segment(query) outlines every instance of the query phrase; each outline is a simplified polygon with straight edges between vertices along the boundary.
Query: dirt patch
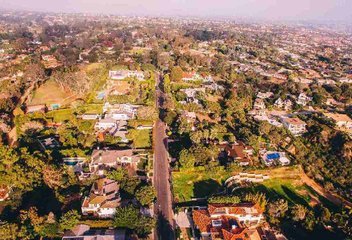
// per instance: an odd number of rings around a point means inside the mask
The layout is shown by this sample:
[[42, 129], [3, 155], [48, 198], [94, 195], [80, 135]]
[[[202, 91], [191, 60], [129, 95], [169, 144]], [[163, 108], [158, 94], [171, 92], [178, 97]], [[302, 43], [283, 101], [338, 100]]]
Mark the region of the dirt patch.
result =
[[44, 104], [48, 105], [55, 104], [66, 105], [70, 103], [75, 100], [75, 95], [67, 91], [65, 91], [53, 80], [49, 80], [46, 82], [35, 91], [31, 100], [29, 100], [29, 104], [33, 105], [40, 104]]

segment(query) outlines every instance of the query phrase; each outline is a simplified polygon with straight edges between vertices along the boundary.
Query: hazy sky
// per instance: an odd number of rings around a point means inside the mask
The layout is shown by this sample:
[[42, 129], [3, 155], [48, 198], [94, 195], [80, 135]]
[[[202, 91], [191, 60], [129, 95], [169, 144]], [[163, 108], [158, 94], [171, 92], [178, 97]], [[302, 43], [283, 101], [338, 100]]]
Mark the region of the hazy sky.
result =
[[110, 13], [121, 15], [133, 15], [192, 16], [215, 17], [222, 16], [226, 17], [263, 18], [270, 20], [325, 20], [352, 21], [352, 0], [0, 0], [0, 7], [7, 9], [19, 9], [45, 11], [66, 12]]

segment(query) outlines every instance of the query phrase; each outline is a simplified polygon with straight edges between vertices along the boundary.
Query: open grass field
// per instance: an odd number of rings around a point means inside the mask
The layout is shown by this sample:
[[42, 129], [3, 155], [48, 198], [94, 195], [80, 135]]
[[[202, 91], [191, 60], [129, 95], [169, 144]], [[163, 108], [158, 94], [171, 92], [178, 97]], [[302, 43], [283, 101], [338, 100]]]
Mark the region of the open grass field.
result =
[[51, 105], [49, 104], [59, 104], [62, 106], [70, 103], [75, 100], [75, 98], [74, 94], [67, 92], [66, 92], [61, 88], [59, 86], [54, 80], [51, 79], [47, 81], [35, 91], [31, 100], [29, 104], [33, 105], [38, 104], [45, 104], [49, 106]]
[[87, 114], [102, 114], [103, 112], [103, 104], [86, 104], [82, 106], [79, 106], [77, 109], [77, 110], [82, 111]]
[[[297, 204], [301, 204], [311, 208], [320, 202], [330, 209], [336, 209], [335, 205], [319, 194], [302, 180], [301, 175], [302, 173], [300, 168], [296, 166], [292, 166], [290, 167], [285, 167], [269, 169], [248, 171], [252, 173], [263, 174], [269, 175], [270, 178], [259, 184], [252, 184], [238, 190], [234, 190], [233, 194], [239, 194], [243, 191], [262, 192], [270, 199], [282, 198], [287, 200], [290, 205]], [[175, 200], [180, 203], [189, 201], [193, 198], [204, 198], [220, 192], [224, 190], [223, 184], [226, 179], [234, 174], [238, 173], [238, 171], [231, 172], [219, 167], [219, 169], [208, 172], [204, 168], [198, 167], [196, 168], [184, 169], [178, 172], [172, 172], [173, 184], [173, 188]]]
[[174, 196], [176, 202], [185, 202], [189, 201], [193, 198], [204, 198], [210, 196], [215, 193], [217, 193], [223, 189], [223, 182], [232, 174], [220, 167], [217, 169], [210, 172], [202, 167], [195, 167], [197, 168], [182, 169], [181, 171], [172, 173], [173, 185]]
[[54, 122], [58, 122], [57, 123], [72, 119], [74, 117], [72, 109], [58, 109], [60, 110], [56, 110], [48, 112], [46, 115], [47, 118], [52, 118]]

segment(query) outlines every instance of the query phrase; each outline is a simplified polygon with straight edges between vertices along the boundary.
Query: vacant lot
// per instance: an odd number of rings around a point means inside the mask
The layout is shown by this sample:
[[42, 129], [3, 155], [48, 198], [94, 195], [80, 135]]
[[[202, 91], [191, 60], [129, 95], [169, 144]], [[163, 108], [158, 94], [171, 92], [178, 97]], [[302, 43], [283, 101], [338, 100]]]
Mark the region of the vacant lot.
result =
[[34, 92], [33, 97], [29, 104], [33, 105], [36, 104], [45, 104], [49, 106], [52, 104], [60, 104], [61, 106], [66, 105], [70, 103], [75, 100], [75, 95], [71, 93], [67, 92], [66, 92], [61, 88], [59, 86], [54, 80], [50, 79], [41, 86]]

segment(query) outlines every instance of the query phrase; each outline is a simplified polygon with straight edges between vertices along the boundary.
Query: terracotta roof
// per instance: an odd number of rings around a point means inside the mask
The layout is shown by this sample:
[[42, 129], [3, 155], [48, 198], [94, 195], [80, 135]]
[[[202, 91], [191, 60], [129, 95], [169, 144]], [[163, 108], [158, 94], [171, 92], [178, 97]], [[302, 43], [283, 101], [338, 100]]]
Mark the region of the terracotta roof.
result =
[[305, 125], [306, 123], [298, 118], [284, 118], [283, 121], [292, 125]]
[[250, 150], [254, 149], [250, 146], [245, 145], [243, 142], [238, 142], [238, 143], [231, 146], [226, 146], [225, 150], [228, 152], [228, 156], [233, 158], [239, 160], [249, 161], [249, 157], [247, 153], [245, 153], [246, 150]]
[[0, 188], [0, 199], [2, 200], [6, 200], [4, 199], [8, 198], [9, 194], [9, 188], [7, 186], [1, 185]]
[[106, 202], [106, 196], [91, 196], [89, 200], [89, 204], [99, 204], [99, 205], [103, 203], [105, 200]]
[[196, 72], [183, 72], [182, 77], [183, 78], [190, 78], [194, 77], [195, 73]]
[[257, 204], [251, 203], [241, 203], [237, 204], [208, 204], [208, 210], [193, 210], [193, 219], [195, 224], [202, 233], [210, 233], [212, 239], [237, 240], [260, 240], [260, 236], [256, 229], [249, 229], [245, 227], [240, 223], [236, 217], [229, 214], [242, 215], [250, 214], [254, 216], [262, 213], [263, 212]]
[[239, 203], [237, 204], [208, 204], [208, 210], [210, 214], [210, 215], [215, 214], [218, 212], [223, 211], [227, 208], [229, 213], [232, 214], [242, 214], [246, 213], [246, 208], [252, 209], [258, 213], [263, 213], [262, 209], [260, 208], [258, 204], [250, 203]]
[[209, 226], [211, 225], [211, 219], [207, 210], [194, 210], [193, 213], [193, 218], [194, 222], [198, 227], [201, 232], [209, 232], [210, 230]]

